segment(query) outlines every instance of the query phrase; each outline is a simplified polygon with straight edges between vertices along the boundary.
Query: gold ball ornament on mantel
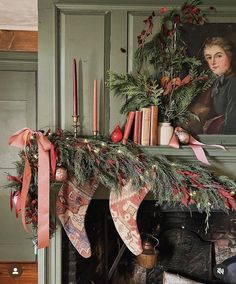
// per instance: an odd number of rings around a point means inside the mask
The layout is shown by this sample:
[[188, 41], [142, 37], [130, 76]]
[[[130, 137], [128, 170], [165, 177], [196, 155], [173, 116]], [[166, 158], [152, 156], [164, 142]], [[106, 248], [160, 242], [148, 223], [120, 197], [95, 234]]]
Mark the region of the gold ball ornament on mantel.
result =
[[68, 176], [67, 169], [63, 167], [57, 167], [55, 174], [55, 180], [58, 182], [63, 182], [67, 180]]
[[188, 133], [183, 129], [180, 127], [176, 127], [175, 129], [175, 133], [177, 136], [180, 142], [180, 143], [184, 144], [188, 144], [190, 139], [190, 137], [189, 133]]

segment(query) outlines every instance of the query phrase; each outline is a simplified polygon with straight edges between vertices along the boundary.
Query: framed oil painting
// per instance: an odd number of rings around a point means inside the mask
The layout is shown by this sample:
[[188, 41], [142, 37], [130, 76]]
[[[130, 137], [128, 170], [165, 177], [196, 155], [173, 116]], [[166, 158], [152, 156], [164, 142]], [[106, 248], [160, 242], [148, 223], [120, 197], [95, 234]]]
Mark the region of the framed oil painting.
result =
[[202, 26], [188, 25], [184, 26], [184, 40], [187, 45], [189, 54], [196, 57], [202, 61], [202, 68], [209, 70], [209, 75], [212, 76], [214, 82], [209, 89], [196, 97], [190, 106], [190, 110], [199, 117], [199, 120], [189, 121], [187, 126], [189, 131], [196, 136], [203, 142], [208, 143], [220, 143], [224, 145], [236, 145], [236, 23], [223, 23], [207, 23]]

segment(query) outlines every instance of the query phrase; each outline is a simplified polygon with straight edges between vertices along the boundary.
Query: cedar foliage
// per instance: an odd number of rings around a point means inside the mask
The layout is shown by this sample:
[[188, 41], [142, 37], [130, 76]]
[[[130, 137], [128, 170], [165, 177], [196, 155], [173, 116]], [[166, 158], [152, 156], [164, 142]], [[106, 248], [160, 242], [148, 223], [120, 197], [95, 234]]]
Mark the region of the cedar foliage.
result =
[[[96, 177], [105, 189], [119, 192], [126, 183], [132, 181], [133, 191], [138, 191], [145, 186], [150, 186], [150, 189], [158, 205], [178, 206], [191, 208], [194, 204], [200, 212], [205, 212], [207, 221], [212, 209], [219, 209], [226, 212], [230, 209], [236, 210], [236, 205], [234, 200], [236, 189], [236, 183], [232, 180], [225, 176], [219, 177], [212, 172], [208, 168], [197, 163], [189, 163], [171, 162], [163, 156], [150, 156], [133, 144], [129, 143], [126, 146], [121, 143], [113, 143], [102, 137], [85, 137], [75, 138], [73, 133], [59, 130], [55, 133], [50, 133], [48, 138], [53, 144], [57, 152], [57, 164], [67, 169], [69, 176], [74, 176], [80, 185], [94, 177]], [[37, 144], [36, 140], [31, 140], [29, 145], [20, 154], [20, 160], [16, 164], [17, 176], [10, 176], [8, 187], [14, 189], [14, 194], [21, 191], [23, 176], [25, 159], [26, 155], [31, 166], [32, 176], [29, 189], [29, 198], [30, 202], [27, 208], [27, 222], [32, 224], [34, 229], [37, 230], [37, 208], [38, 186], [38, 157]], [[52, 191], [62, 184], [56, 181], [52, 175], [50, 178], [50, 187]], [[56, 228], [52, 221], [50, 227], [51, 235]]]
[[[188, 1], [179, 9], [174, 9], [170, 11], [165, 7], [161, 8], [158, 13], [153, 12], [148, 18], [144, 20], [146, 27], [138, 37], [138, 48], [135, 53], [134, 64], [136, 68], [134, 72], [129, 74], [118, 74], [112, 71], [109, 71], [106, 83], [110, 90], [114, 91], [114, 95], [119, 96], [123, 99], [123, 104], [120, 110], [121, 113], [126, 113], [154, 105], [159, 105], [159, 121], [169, 121], [176, 125], [190, 118], [198, 119], [197, 116], [192, 114], [188, 109], [189, 105], [197, 95], [205, 91], [212, 85], [214, 80], [209, 71], [203, 70], [201, 61], [194, 57], [188, 56], [188, 47], [182, 38], [183, 28], [184, 24], [203, 25], [206, 21], [203, 13], [199, 7], [200, 1], [197, 0]], [[152, 34], [155, 18], [161, 19], [160, 30], [154, 35], [150, 41], [146, 42], [147, 37]], [[189, 75], [189, 80], [184, 82], [184, 79]]]

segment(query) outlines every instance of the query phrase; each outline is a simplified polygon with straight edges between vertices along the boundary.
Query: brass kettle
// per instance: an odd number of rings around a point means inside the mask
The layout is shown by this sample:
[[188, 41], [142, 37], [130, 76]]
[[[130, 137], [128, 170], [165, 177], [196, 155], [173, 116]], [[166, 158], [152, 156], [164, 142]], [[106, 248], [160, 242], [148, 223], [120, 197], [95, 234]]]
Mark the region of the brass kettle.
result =
[[[143, 250], [142, 254], [138, 255], [137, 257], [137, 261], [140, 266], [145, 268], [149, 269], [153, 268], [156, 264], [158, 255], [158, 251], [156, 248], [159, 244], [159, 240], [155, 237], [153, 235], [147, 234], [148, 237], [143, 240], [142, 243]], [[155, 244], [154, 246], [153, 241], [151, 241], [150, 237], [155, 240]]]

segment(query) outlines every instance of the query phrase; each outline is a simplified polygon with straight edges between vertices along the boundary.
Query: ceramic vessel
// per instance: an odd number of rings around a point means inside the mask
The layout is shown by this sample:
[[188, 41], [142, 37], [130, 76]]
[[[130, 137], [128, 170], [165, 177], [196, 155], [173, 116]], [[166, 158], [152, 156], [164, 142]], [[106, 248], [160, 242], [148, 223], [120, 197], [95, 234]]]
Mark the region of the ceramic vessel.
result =
[[163, 122], [158, 124], [158, 145], [168, 145], [173, 134], [174, 129], [172, 127], [170, 122]]

